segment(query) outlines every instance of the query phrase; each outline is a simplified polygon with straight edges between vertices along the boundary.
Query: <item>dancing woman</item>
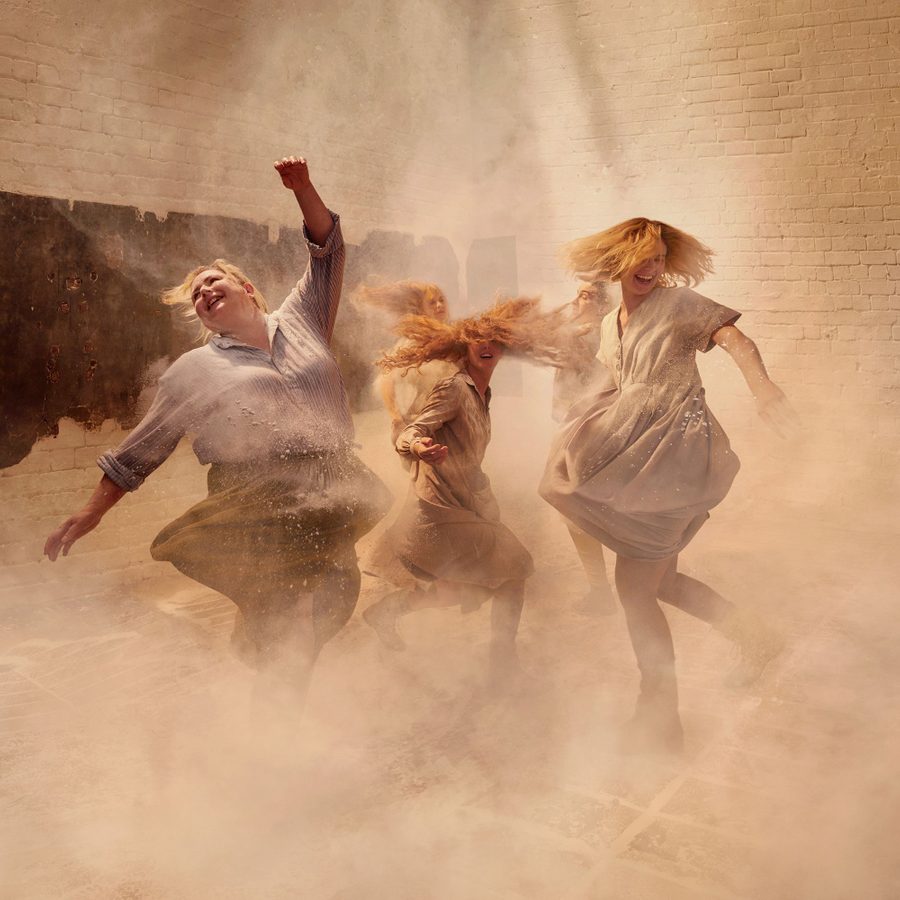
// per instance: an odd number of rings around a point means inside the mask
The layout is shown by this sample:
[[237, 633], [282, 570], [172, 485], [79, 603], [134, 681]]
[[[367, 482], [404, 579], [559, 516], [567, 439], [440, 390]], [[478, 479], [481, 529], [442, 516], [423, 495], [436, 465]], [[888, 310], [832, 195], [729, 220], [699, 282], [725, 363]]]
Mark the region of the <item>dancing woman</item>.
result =
[[592, 270], [621, 285], [621, 303], [601, 322], [599, 357], [611, 371], [616, 387], [577, 403], [554, 443], [541, 486], [541, 495], [580, 528], [616, 553], [616, 585], [641, 673], [641, 691], [629, 734], [633, 742], [677, 750], [682, 742], [671, 632], [657, 598], [708, 622], [740, 643], [743, 657], [733, 680], [745, 683], [757, 677], [781, 644], [766, 626], [737, 609], [708, 586], [677, 571], [677, 557], [726, 494], [740, 466], [726, 436], [707, 406], [694, 355], [721, 345], [741, 370], [763, 419], [778, 427], [788, 421], [787, 403], [781, 390], [770, 380], [756, 345], [734, 325], [740, 314], [691, 290], [711, 270], [711, 250], [692, 236], [663, 223], [638, 217], [568, 245], [568, 261], [574, 271]]
[[104, 475], [86, 506], [63, 522], [47, 539], [44, 552], [52, 561], [100, 523], [104, 514], [128, 492], [136, 489], [172, 453], [183, 436], [192, 434], [194, 451], [200, 463], [208, 464], [208, 496], [159, 532], [150, 549], [154, 559], [169, 561], [185, 574], [229, 597], [240, 609], [233, 642], [245, 662], [274, 677], [268, 685], [289, 685], [293, 698], [303, 698], [318, 650], [349, 620], [357, 602], [360, 577], [353, 543], [376, 523], [389, 504], [385, 488], [352, 452], [353, 428], [340, 371], [329, 347], [340, 297], [345, 253], [338, 216], [328, 210], [310, 181], [306, 160], [289, 156], [274, 164], [284, 186], [293, 191], [301, 210], [310, 258], [305, 274], [277, 311], [269, 314], [262, 294], [237, 266], [220, 259], [192, 270], [183, 282], [163, 295], [164, 302], [181, 308], [198, 323], [206, 343], [176, 359], [160, 380], [158, 393], [145, 417], [119, 447], [97, 460]]
[[586, 393], [599, 388], [598, 382], [611, 382], [611, 376], [608, 370], [597, 358], [599, 347], [600, 323], [610, 307], [605, 284], [598, 281], [580, 283], [575, 298], [547, 316], [559, 322], [559, 332], [565, 342], [566, 353], [554, 373], [552, 415], [555, 421], [560, 422], [565, 419], [571, 406]]
[[[453, 362], [441, 359], [433, 359], [408, 369], [391, 369], [380, 372], [376, 382], [379, 394], [391, 421], [391, 443], [395, 442], [400, 433], [415, 417], [433, 388], [440, 381], [454, 374], [458, 368]], [[444, 293], [436, 284], [408, 280], [380, 285], [363, 285], [354, 292], [356, 301], [383, 311], [393, 316], [396, 321], [408, 315], [428, 317], [445, 323], [448, 318], [448, 305]], [[391, 352], [397, 352], [409, 343], [401, 338]], [[409, 465], [409, 458], [404, 461]]]
[[[552, 408], [553, 419], [558, 422], [565, 421], [573, 404], [587, 393], [613, 388], [612, 374], [597, 358], [600, 341], [600, 322], [610, 307], [605, 284], [597, 279], [581, 283], [574, 299], [549, 315], [548, 319], [558, 328], [559, 342], [567, 351], [561, 355], [554, 373]], [[602, 544], [569, 520], [565, 521], [588, 581], [588, 591], [575, 606], [581, 612], [594, 617], [616, 613], [617, 605], [608, 579]]]
[[398, 330], [407, 343], [378, 361], [384, 371], [405, 370], [439, 359], [454, 362], [458, 371], [436, 384], [415, 419], [402, 430], [396, 440], [396, 451], [412, 460], [410, 491], [403, 512], [377, 543], [367, 569], [398, 588], [366, 610], [364, 616], [386, 646], [400, 651], [405, 646], [396, 628], [399, 617], [417, 609], [458, 604], [464, 612], [478, 608], [486, 599], [492, 598], [491, 675], [500, 680], [516, 669], [515, 641], [523, 605], [525, 580], [533, 573], [532, 556], [500, 520], [498, 505], [481, 465], [490, 439], [490, 380], [506, 349], [526, 349], [528, 343], [518, 328], [534, 311], [534, 301], [516, 300], [499, 304], [479, 316], [451, 323], [420, 317], [405, 318]]

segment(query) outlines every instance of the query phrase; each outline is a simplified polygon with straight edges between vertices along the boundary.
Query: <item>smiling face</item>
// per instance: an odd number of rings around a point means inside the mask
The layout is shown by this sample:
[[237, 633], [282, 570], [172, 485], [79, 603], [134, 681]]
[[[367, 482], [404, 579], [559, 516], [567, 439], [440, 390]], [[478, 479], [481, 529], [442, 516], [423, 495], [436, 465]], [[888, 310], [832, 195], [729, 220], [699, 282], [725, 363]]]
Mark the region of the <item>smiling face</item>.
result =
[[467, 344], [465, 365], [470, 374], [478, 373], [488, 382], [497, 364], [504, 354], [504, 346], [492, 340]]
[[208, 268], [197, 274], [192, 281], [190, 287], [191, 302], [198, 317], [203, 325], [211, 331], [220, 334], [226, 333], [247, 319], [248, 315], [253, 315], [256, 308], [253, 298], [254, 288], [249, 282], [243, 284], [218, 269]]
[[637, 299], [645, 297], [656, 287], [660, 277], [665, 270], [667, 247], [661, 239], [657, 239], [652, 255], [642, 260], [636, 265], [621, 275], [621, 282], [623, 297]]

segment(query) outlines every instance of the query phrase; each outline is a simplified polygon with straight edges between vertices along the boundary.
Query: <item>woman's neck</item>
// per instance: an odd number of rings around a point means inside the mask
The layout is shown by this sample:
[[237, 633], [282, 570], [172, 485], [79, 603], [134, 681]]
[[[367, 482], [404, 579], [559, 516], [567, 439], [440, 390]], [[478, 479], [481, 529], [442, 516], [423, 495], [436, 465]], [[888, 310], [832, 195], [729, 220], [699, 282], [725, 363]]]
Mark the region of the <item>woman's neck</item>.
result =
[[489, 386], [492, 374], [493, 374], [493, 369], [486, 373], [474, 367], [470, 367], [464, 364], [464, 369], [470, 377], [483, 400], [486, 396], [486, 392]]
[[622, 293], [622, 306], [629, 315], [635, 311], [644, 301], [648, 297], [650, 292], [641, 295], [637, 295], [625, 290], [623, 286]]
[[252, 318], [221, 334], [227, 336], [249, 346], [268, 351], [271, 349], [268, 332], [266, 317], [258, 308]]

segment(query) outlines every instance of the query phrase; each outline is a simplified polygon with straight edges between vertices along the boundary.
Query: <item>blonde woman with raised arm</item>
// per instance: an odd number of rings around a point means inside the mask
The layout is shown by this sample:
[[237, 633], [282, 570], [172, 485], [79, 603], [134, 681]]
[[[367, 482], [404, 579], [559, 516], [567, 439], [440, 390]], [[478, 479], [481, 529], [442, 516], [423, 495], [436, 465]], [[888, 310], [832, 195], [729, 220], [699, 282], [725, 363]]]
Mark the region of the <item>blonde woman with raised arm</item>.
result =
[[356, 605], [360, 581], [354, 544], [381, 516], [389, 504], [386, 489], [353, 452], [354, 432], [341, 375], [330, 346], [341, 291], [345, 252], [338, 216], [328, 210], [311, 182], [305, 159], [287, 156], [274, 165], [285, 188], [291, 190], [300, 206], [310, 258], [305, 273], [278, 310], [269, 314], [262, 293], [238, 266], [221, 259], [197, 267], [162, 298], [196, 321], [206, 342], [178, 358], [162, 376], [154, 402], [144, 418], [119, 447], [100, 456], [101, 482], [86, 505], [60, 525], [46, 540], [45, 553], [52, 561], [68, 554], [74, 543], [98, 525], [107, 511], [162, 464], [185, 435], [191, 435], [197, 460], [208, 465], [208, 496], [158, 533], [150, 549], [154, 559], [171, 562], [183, 573], [230, 598], [239, 608], [234, 640], [240, 657], [269, 677], [260, 683], [301, 709], [315, 657], [323, 645], [347, 623]]

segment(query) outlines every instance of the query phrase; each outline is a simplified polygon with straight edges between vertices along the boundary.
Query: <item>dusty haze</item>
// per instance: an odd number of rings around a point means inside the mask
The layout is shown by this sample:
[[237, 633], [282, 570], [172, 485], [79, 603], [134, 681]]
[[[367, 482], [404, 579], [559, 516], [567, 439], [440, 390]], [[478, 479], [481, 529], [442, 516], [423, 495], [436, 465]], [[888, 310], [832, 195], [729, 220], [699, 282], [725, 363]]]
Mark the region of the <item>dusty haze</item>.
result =
[[[549, 372], [528, 366], [493, 399], [494, 438], [486, 464], [506, 520], [535, 556], [519, 647], [531, 681], [518, 696], [496, 701], [481, 688], [489, 616], [432, 610], [404, 620], [405, 654], [386, 652], [357, 615], [321, 657], [300, 742], [247, 724], [251, 675], [229, 656], [230, 604], [148, 558], [154, 533], [204, 492], [204, 474], [185, 446], [61, 563], [38, 562], [45, 534], [83, 501], [99, 474], [91, 460], [124, 434], [114, 421], [88, 433], [70, 420], [1, 476], [3, 570], [0, 583], [1, 896], [13, 898], [544, 898], [888, 898], [897, 896], [898, 616], [896, 605], [898, 296], [897, 19], [885, 2], [647, 3], [464, 3], [228, 4], [20, 3], [5, 1], [0, 29], [0, 188], [11, 193], [131, 206], [158, 214], [224, 215], [268, 226], [271, 237], [297, 224], [296, 208], [270, 168], [282, 153], [304, 153], [325, 200], [341, 213], [347, 240], [360, 246], [374, 230], [398, 231], [420, 246], [432, 235], [448, 240], [458, 260], [458, 283], [442, 285], [461, 311], [488, 301], [467, 290], [467, 260], [474, 239], [515, 238], [518, 290], [561, 303], [576, 289], [556, 259], [560, 243], [638, 213], [673, 222], [717, 249], [717, 272], [700, 291], [735, 308], [797, 412], [797, 429], [784, 441], [766, 431], [731, 360], [717, 350], [700, 360], [710, 403], [744, 463], [733, 491], [682, 556], [685, 569], [776, 623], [788, 640], [784, 654], [748, 692], [728, 692], [720, 683], [732, 660], [724, 638], [671, 610], [688, 746], [681, 760], [623, 759], [614, 744], [638, 686], [622, 615], [591, 619], [574, 608], [586, 585], [561, 521], [534, 492], [552, 433]], [[401, 499], [406, 477], [388, 445], [386, 418], [376, 409], [357, 415], [361, 454]], [[380, 594], [365, 580], [360, 610]]]

